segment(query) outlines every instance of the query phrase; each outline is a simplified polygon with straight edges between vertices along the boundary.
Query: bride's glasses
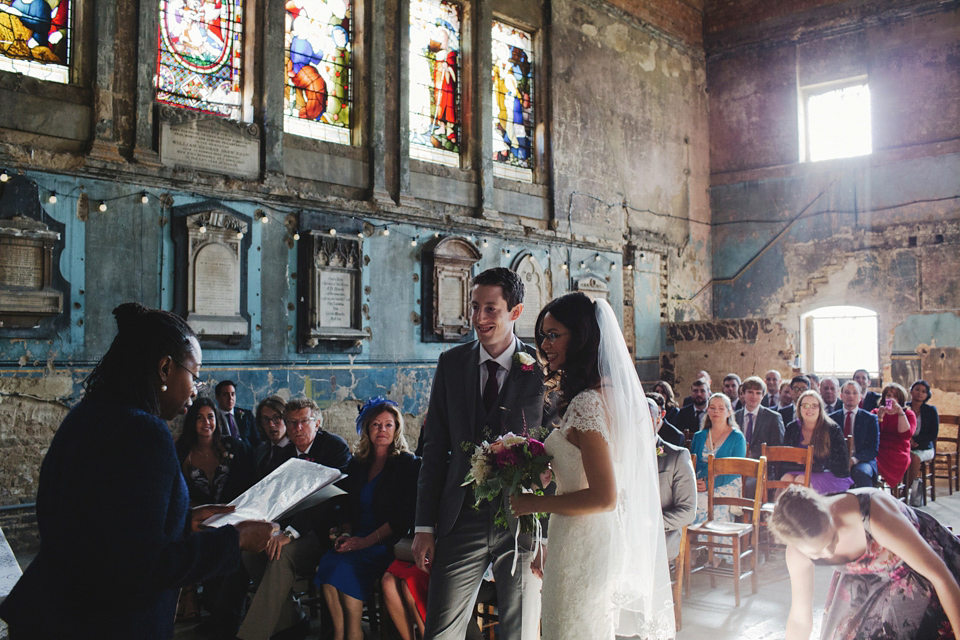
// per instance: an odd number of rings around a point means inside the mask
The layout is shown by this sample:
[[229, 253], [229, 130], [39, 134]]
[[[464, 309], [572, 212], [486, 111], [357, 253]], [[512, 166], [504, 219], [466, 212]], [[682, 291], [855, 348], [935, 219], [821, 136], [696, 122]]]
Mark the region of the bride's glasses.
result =
[[569, 335], [569, 332], [560, 333], [556, 332], [548, 332], [545, 334], [538, 334], [538, 338], [541, 343], [545, 341], [554, 342], [559, 338], [564, 336]]

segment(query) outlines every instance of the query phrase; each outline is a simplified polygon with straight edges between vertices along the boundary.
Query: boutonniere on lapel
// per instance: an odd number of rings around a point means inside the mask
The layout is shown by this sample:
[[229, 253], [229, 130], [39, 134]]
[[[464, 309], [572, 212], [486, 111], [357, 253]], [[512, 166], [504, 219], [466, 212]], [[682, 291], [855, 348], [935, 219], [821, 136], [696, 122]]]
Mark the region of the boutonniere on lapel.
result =
[[529, 354], [523, 351], [518, 351], [513, 355], [513, 360], [520, 366], [522, 371], [527, 372], [533, 371], [536, 360]]
[[665, 452], [664, 447], [661, 445], [656, 448], [656, 454], [658, 458], [661, 457], [665, 456]]

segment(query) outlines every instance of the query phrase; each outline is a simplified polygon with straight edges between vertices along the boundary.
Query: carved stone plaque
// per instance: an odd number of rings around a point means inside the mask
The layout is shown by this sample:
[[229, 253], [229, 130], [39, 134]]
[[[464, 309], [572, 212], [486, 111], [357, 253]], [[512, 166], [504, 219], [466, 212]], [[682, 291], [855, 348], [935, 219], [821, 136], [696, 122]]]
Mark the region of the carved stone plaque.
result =
[[260, 171], [260, 152], [259, 129], [257, 125], [238, 122], [215, 116], [186, 111], [164, 106], [159, 108], [160, 134], [160, 157], [163, 164], [170, 167], [181, 167], [248, 178], [258, 178]]
[[245, 234], [248, 230], [247, 223], [226, 211], [214, 209], [186, 216], [187, 237], [189, 241], [187, 271], [187, 300], [186, 319], [199, 336], [210, 339], [221, 339], [236, 342], [249, 334], [249, 321], [242, 315], [241, 300], [241, 239], [237, 234]]
[[308, 325], [304, 341], [308, 347], [315, 347], [322, 341], [345, 341], [356, 342], [369, 336], [360, 329], [359, 291], [361, 254], [359, 240], [342, 236], [332, 236], [322, 231], [310, 231], [310, 290]]
[[51, 231], [42, 222], [24, 217], [0, 220], [0, 328], [30, 328], [38, 326], [42, 319], [59, 314], [63, 311], [63, 294], [52, 287], [52, 256], [55, 243], [59, 240], [59, 234]]
[[535, 341], [536, 322], [539, 312], [546, 303], [552, 298], [549, 283], [543, 270], [533, 254], [527, 253], [519, 255], [512, 268], [520, 278], [524, 286], [524, 309], [520, 317], [515, 324], [515, 333], [524, 340]]
[[459, 237], [448, 237], [434, 240], [427, 244], [422, 255], [423, 289], [422, 293], [423, 307], [422, 317], [424, 322], [422, 339], [427, 342], [437, 341], [454, 342], [463, 340], [470, 331], [470, 284], [472, 267], [481, 257], [479, 250], [466, 239]]
[[609, 295], [609, 288], [605, 280], [601, 277], [590, 275], [577, 279], [575, 285], [575, 289], [584, 293], [593, 300], [599, 299], [603, 299], [607, 300]]

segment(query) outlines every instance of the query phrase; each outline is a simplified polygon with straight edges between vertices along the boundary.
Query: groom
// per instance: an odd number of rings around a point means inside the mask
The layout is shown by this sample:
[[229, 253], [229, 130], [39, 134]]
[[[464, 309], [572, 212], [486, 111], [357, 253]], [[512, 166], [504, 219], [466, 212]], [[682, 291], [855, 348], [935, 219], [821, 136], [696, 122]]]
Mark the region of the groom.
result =
[[[505, 500], [482, 503], [479, 510], [473, 508], [473, 491], [461, 485], [470, 468], [471, 445], [465, 451], [462, 444], [490, 440], [508, 432], [520, 433], [541, 427], [543, 394], [542, 375], [538, 366], [520, 364], [520, 352], [535, 357], [536, 349], [517, 340], [512, 330], [523, 309], [523, 284], [517, 275], [507, 268], [492, 268], [475, 277], [471, 294], [472, 322], [478, 340], [448, 350], [439, 357], [424, 430], [423, 460], [419, 479], [413, 551], [419, 567], [431, 574], [427, 606], [425, 640], [463, 640], [485, 569], [492, 561], [498, 600], [500, 639], [520, 640], [522, 636], [531, 637], [539, 622], [539, 586], [529, 567], [533, 555], [521, 545], [514, 575], [510, 575], [514, 557], [514, 534], [518, 525]], [[508, 513], [509, 531], [493, 524], [498, 504]]]

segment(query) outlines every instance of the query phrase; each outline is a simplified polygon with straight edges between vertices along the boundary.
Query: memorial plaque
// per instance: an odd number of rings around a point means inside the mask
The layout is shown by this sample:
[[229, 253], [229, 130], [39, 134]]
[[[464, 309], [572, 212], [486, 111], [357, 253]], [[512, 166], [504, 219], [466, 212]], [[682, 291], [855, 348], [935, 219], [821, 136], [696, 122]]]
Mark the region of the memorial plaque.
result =
[[602, 299], [608, 299], [609, 293], [609, 288], [604, 279], [598, 276], [591, 276], [581, 277], [576, 282], [576, 290], [584, 293], [593, 300]]
[[160, 157], [163, 164], [170, 167], [188, 168], [248, 178], [258, 178], [260, 173], [260, 152], [259, 129], [257, 125], [238, 122], [215, 116], [180, 110], [165, 106], [160, 108]]
[[551, 297], [549, 283], [545, 273], [533, 254], [526, 253], [519, 256], [514, 264], [513, 269], [517, 274], [524, 285], [524, 310], [515, 324], [515, 333], [520, 337], [527, 340], [536, 340], [536, 320], [540, 310]]
[[451, 237], [431, 240], [425, 247], [422, 256], [423, 289], [422, 296], [424, 326], [421, 333], [422, 340], [427, 342], [436, 341], [456, 342], [464, 339], [470, 332], [470, 284], [472, 267], [481, 257], [479, 250], [465, 238]]
[[370, 337], [360, 327], [359, 287], [360, 279], [360, 240], [313, 230], [310, 234], [310, 241], [307, 245], [309, 254], [309, 277], [308, 324], [307, 329], [302, 335], [301, 347], [318, 348], [322, 342], [356, 345], [361, 340]]
[[353, 275], [347, 272], [328, 270], [321, 270], [319, 274], [320, 289], [318, 293], [319, 299], [319, 326], [326, 327], [349, 328], [352, 324], [351, 320], [353, 301]]
[[0, 254], [0, 287], [4, 287], [39, 290], [43, 285], [43, 252], [41, 246], [25, 246], [5, 243]]
[[198, 250], [194, 263], [195, 276], [194, 297], [194, 312], [203, 315], [236, 315], [239, 311], [239, 267], [237, 254], [224, 245], [218, 244], [209, 244]]

